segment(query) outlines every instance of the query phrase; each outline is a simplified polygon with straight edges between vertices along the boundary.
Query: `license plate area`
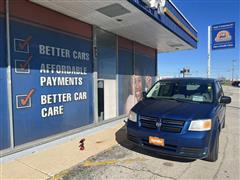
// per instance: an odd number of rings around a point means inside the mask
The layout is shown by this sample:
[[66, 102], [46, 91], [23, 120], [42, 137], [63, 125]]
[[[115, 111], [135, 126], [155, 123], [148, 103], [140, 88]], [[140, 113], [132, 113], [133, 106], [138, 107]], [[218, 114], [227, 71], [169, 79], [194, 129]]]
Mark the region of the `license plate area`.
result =
[[165, 142], [163, 138], [153, 137], [154, 136], [149, 136], [149, 144], [157, 145], [158, 146], [163, 146], [161, 147], [165, 146]]

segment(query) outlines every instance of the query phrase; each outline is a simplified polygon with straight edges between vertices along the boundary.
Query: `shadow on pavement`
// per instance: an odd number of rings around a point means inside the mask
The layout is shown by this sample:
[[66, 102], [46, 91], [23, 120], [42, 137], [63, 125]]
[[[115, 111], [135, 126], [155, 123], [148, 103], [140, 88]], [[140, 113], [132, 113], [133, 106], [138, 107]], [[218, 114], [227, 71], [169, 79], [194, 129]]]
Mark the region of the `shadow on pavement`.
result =
[[127, 139], [126, 132], [126, 126], [123, 126], [122, 128], [118, 130], [115, 134], [115, 138], [118, 143], [119, 144], [124, 147], [135, 152], [149, 156], [161, 159], [173, 161], [182, 162], [187, 163], [195, 161], [194, 159], [185, 159], [176, 157], [166, 156], [168, 155], [158, 154], [159, 153], [149, 151], [141, 148], [134, 144], [130, 141]]

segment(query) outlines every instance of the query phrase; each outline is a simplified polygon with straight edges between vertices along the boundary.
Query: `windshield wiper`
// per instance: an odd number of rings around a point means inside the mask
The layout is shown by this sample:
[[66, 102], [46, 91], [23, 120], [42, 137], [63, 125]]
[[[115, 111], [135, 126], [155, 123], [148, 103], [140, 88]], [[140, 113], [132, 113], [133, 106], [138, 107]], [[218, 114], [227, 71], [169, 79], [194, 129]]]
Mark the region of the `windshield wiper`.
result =
[[207, 102], [201, 101], [194, 101], [187, 99], [182, 99], [176, 98], [175, 100], [179, 102], [183, 102], [192, 103], [197, 103], [200, 104], [205, 103]]
[[175, 100], [177, 99], [173, 98], [168, 97], [170, 98], [165, 97], [161, 97], [158, 99], [165, 100]]
[[170, 100], [179, 102], [194, 103], [198, 103], [199, 104], [204, 103], [208, 103], [210, 102], [198, 101], [193, 101], [189, 99], [174, 98], [168, 97], [147, 97], [146, 99], [161, 100]]
[[174, 98], [176, 101], [181, 102], [193, 102], [190, 100], [186, 99]]
[[187, 99], [175, 98], [163, 98], [161, 99], [171, 100], [179, 102], [190, 102], [190, 103], [194, 101], [192, 101]]
[[156, 100], [158, 98], [152, 97], [146, 97], [146, 99], [151, 99]]

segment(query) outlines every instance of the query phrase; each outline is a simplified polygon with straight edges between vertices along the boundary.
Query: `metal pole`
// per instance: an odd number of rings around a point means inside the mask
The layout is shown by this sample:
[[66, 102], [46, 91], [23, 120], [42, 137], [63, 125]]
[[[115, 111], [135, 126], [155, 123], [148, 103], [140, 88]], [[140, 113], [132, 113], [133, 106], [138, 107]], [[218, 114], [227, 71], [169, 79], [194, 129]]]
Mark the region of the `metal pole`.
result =
[[211, 76], [211, 26], [208, 26], [208, 66], [207, 77], [210, 78]]
[[116, 112], [116, 116], [120, 116], [119, 111], [118, 104], [119, 100], [119, 96], [118, 95], [119, 91], [118, 87], [119, 88], [118, 84], [119, 80], [118, 63], [119, 61], [118, 46], [118, 36], [115, 35], [116, 43], [116, 50], [115, 48], [116, 52], [116, 109], [117, 107]]
[[235, 60], [232, 60], [232, 81], [234, 81], [234, 75], [235, 71], [234, 73], [235, 69], [234, 64]]
[[97, 27], [95, 26], [93, 26], [93, 113], [94, 123], [98, 123], [99, 122], [98, 115], [98, 83], [97, 85], [98, 81], [98, 77], [97, 66], [98, 66], [97, 59], [97, 47], [98, 49], [97, 44]]
[[10, 45], [10, 26], [9, 21], [10, 23], [9, 12], [9, 0], [6, 0], [6, 29], [7, 47], [7, 87], [8, 105], [9, 118], [10, 134], [10, 140], [11, 146], [9, 147], [13, 148], [14, 146], [14, 138], [13, 121], [13, 113], [12, 96], [12, 90], [11, 73], [11, 62]]

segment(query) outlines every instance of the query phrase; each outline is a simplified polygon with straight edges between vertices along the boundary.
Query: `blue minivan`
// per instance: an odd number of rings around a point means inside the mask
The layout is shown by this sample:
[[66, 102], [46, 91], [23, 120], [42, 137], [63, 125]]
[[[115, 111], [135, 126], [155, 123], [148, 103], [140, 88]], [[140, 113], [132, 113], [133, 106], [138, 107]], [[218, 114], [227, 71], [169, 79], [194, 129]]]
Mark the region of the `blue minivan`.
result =
[[172, 156], [195, 159], [205, 159], [212, 162], [218, 160], [219, 140], [221, 129], [225, 127], [225, 120], [226, 104], [231, 103], [231, 98], [224, 95], [221, 85], [217, 80], [205, 78], [175, 78], [173, 79], [161, 80], [155, 83], [147, 93], [143, 92], [143, 99], [135, 105], [130, 111], [127, 123], [127, 136], [129, 140], [142, 147], [142, 148]]

